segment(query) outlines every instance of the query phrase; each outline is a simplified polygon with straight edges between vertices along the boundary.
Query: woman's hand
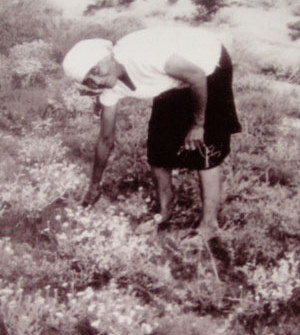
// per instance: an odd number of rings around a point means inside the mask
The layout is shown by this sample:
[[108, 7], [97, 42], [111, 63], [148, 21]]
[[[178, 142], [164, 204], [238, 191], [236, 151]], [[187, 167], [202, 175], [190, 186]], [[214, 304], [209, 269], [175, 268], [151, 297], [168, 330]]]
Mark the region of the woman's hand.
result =
[[91, 88], [85, 85], [81, 84], [76, 84], [76, 86], [79, 91], [80, 95], [93, 96], [99, 96], [103, 92], [103, 88], [99, 89], [95, 88]]
[[199, 149], [199, 148], [204, 142], [204, 126], [194, 125], [192, 127], [186, 136], [185, 140], [184, 147], [186, 150], [194, 150]]

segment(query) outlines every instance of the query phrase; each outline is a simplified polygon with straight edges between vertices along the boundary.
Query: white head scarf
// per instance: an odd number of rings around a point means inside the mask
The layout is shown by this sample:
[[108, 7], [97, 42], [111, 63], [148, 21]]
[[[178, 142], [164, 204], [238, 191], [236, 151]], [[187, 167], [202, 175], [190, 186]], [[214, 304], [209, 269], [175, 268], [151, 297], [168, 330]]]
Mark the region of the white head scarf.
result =
[[93, 39], [83, 40], [74, 45], [71, 49], [66, 55], [63, 62], [63, 68], [66, 75], [71, 78], [81, 83], [84, 79], [88, 72], [100, 61], [104, 58], [112, 53], [113, 45], [111, 41], [106, 40], [98, 38], [100, 39]]

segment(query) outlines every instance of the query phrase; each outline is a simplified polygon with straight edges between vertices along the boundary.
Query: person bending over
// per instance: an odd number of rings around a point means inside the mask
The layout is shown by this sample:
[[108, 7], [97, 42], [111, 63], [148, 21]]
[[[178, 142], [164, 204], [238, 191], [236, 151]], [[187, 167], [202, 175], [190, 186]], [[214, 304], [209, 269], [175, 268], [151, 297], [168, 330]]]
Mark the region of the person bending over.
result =
[[222, 44], [212, 33], [198, 28], [176, 27], [149, 28], [131, 33], [120, 39], [114, 46], [110, 41], [102, 39], [94, 39], [79, 41], [67, 54], [63, 62], [63, 67], [66, 74], [98, 96], [102, 107], [100, 133], [96, 146], [94, 163], [90, 186], [83, 202], [84, 206], [93, 205], [99, 199], [101, 192], [101, 178], [114, 143], [115, 124], [119, 101], [127, 96], [140, 99], [153, 98], [152, 114], [149, 123], [147, 148], [148, 158], [156, 188], [160, 210], [160, 222], [164, 222], [170, 218], [172, 209], [172, 192], [171, 173], [172, 169], [185, 168], [198, 171], [202, 202], [203, 213], [199, 231], [213, 236], [218, 229], [217, 214], [220, 198], [220, 166], [230, 151], [230, 135], [242, 131], [237, 117], [232, 88], [232, 65], [230, 57]]

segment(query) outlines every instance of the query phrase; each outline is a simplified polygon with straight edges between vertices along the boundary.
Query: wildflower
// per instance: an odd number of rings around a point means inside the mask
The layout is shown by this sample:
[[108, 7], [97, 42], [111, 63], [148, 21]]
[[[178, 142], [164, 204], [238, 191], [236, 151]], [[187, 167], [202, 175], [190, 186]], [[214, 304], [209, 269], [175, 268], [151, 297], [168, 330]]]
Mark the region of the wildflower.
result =
[[105, 309], [103, 305], [101, 304], [102, 305], [98, 305], [97, 308], [97, 312], [96, 313], [97, 317], [101, 318]]
[[12, 255], [14, 253], [13, 249], [9, 246], [6, 246], [4, 250], [7, 254]]
[[88, 311], [89, 313], [93, 313], [95, 311], [96, 305], [94, 302], [92, 305], [91, 303], [88, 307]]
[[94, 292], [92, 288], [90, 287], [88, 287], [85, 291], [85, 297], [92, 297], [94, 294]]
[[4, 289], [3, 289], [1, 293], [6, 296], [12, 295], [13, 294], [13, 290], [8, 288]]
[[91, 323], [91, 326], [97, 329], [98, 328], [100, 328], [101, 323], [100, 319], [96, 320]]
[[124, 318], [125, 322], [129, 325], [131, 325], [133, 320], [131, 320], [133, 319], [128, 316], [125, 316]]
[[118, 320], [120, 323], [124, 323], [125, 319], [126, 318], [122, 315], [119, 315]]
[[69, 227], [69, 223], [68, 222], [64, 222], [62, 226], [62, 227], [66, 229], [67, 228]]
[[143, 323], [142, 326], [142, 331], [146, 334], [150, 334], [152, 332], [152, 328], [151, 325], [147, 324], [148, 323]]
[[179, 175], [179, 171], [177, 170], [172, 170], [172, 176], [178, 176]]
[[17, 306], [16, 301], [12, 300], [13, 301], [10, 301], [8, 305], [9, 307], [9, 309], [14, 310], [16, 309], [16, 304]]
[[84, 231], [82, 235], [81, 236], [82, 239], [86, 237], [87, 238], [92, 237], [93, 233], [92, 235], [92, 232]]
[[63, 241], [68, 239], [67, 238], [67, 237], [65, 233], [64, 233], [57, 235], [58, 238]]
[[18, 294], [16, 295], [22, 295], [24, 290], [22, 290], [24, 289], [20, 287], [20, 289], [19, 287], [16, 293]]
[[132, 318], [135, 316], [136, 312], [133, 308], [129, 313], [129, 316]]
[[161, 214], [155, 214], [154, 217], [154, 221], [157, 223], [161, 222], [162, 218]]
[[72, 300], [73, 294], [73, 293], [67, 293], [67, 296], [70, 302], [71, 298]]
[[74, 305], [72, 306], [77, 305], [77, 299], [74, 298], [70, 300], [70, 305]]
[[42, 297], [40, 296], [35, 300], [35, 304], [44, 305], [45, 301], [46, 300]]

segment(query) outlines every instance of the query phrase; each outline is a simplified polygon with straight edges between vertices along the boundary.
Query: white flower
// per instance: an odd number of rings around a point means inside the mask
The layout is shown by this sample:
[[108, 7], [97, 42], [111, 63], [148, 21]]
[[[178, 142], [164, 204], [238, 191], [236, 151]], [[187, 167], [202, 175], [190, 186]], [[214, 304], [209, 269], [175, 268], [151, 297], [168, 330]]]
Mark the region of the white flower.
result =
[[16, 301], [13, 300], [8, 303], [10, 304], [8, 304], [10, 309], [15, 310], [16, 308], [16, 304], [17, 306]]
[[95, 328], [100, 328], [101, 322], [99, 319], [94, 321], [91, 323], [91, 326]]
[[125, 315], [124, 320], [128, 325], [131, 325], [132, 323], [132, 318], [128, 316], [126, 316]]
[[36, 304], [40, 305], [44, 305], [45, 301], [45, 299], [44, 298], [40, 296], [41, 297], [38, 297], [35, 301]]
[[8, 296], [12, 294], [13, 294], [13, 290], [8, 288], [4, 289], [3, 289], [1, 293], [6, 296]]
[[63, 318], [64, 317], [63, 313], [59, 312], [55, 313], [55, 316], [58, 318]]
[[14, 253], [13, 249], [9, 246], [6, 246], [4, 250], [7, 254], [12, 255]]
[[89, 313], [93, 313], [95, 311], [96, 305], [97, 304], [90, 304], [88, 307], [88, 311]]
[[67, 237], [65, 233], [64, 233], [57, 235], [58, 239], [63, 240], [61, 241], [67, 240]]
[[62, 226], [62, 227], [66, 229], [67, 228], [69, 227], [69, 223], [68, 222], [64, 222]]
[[123, 315], [119, 315], [118, 317], [118, 321], [121, 323], [124, 323], [125, 321], [125, 317]]
[[74, 298], [70, 300], [70, 305], [73, 306], [77, 305], [77, 299]]
[[148, 323], [143, 323], [142, 326], [142, 331], [146, 334], [150, 334], [152, 332], [152, 328], [151, 325], [147, 324]]
[[85, 295], [85, 292], [81, 291], [76, 294], [77, 297], [81, 297]]

